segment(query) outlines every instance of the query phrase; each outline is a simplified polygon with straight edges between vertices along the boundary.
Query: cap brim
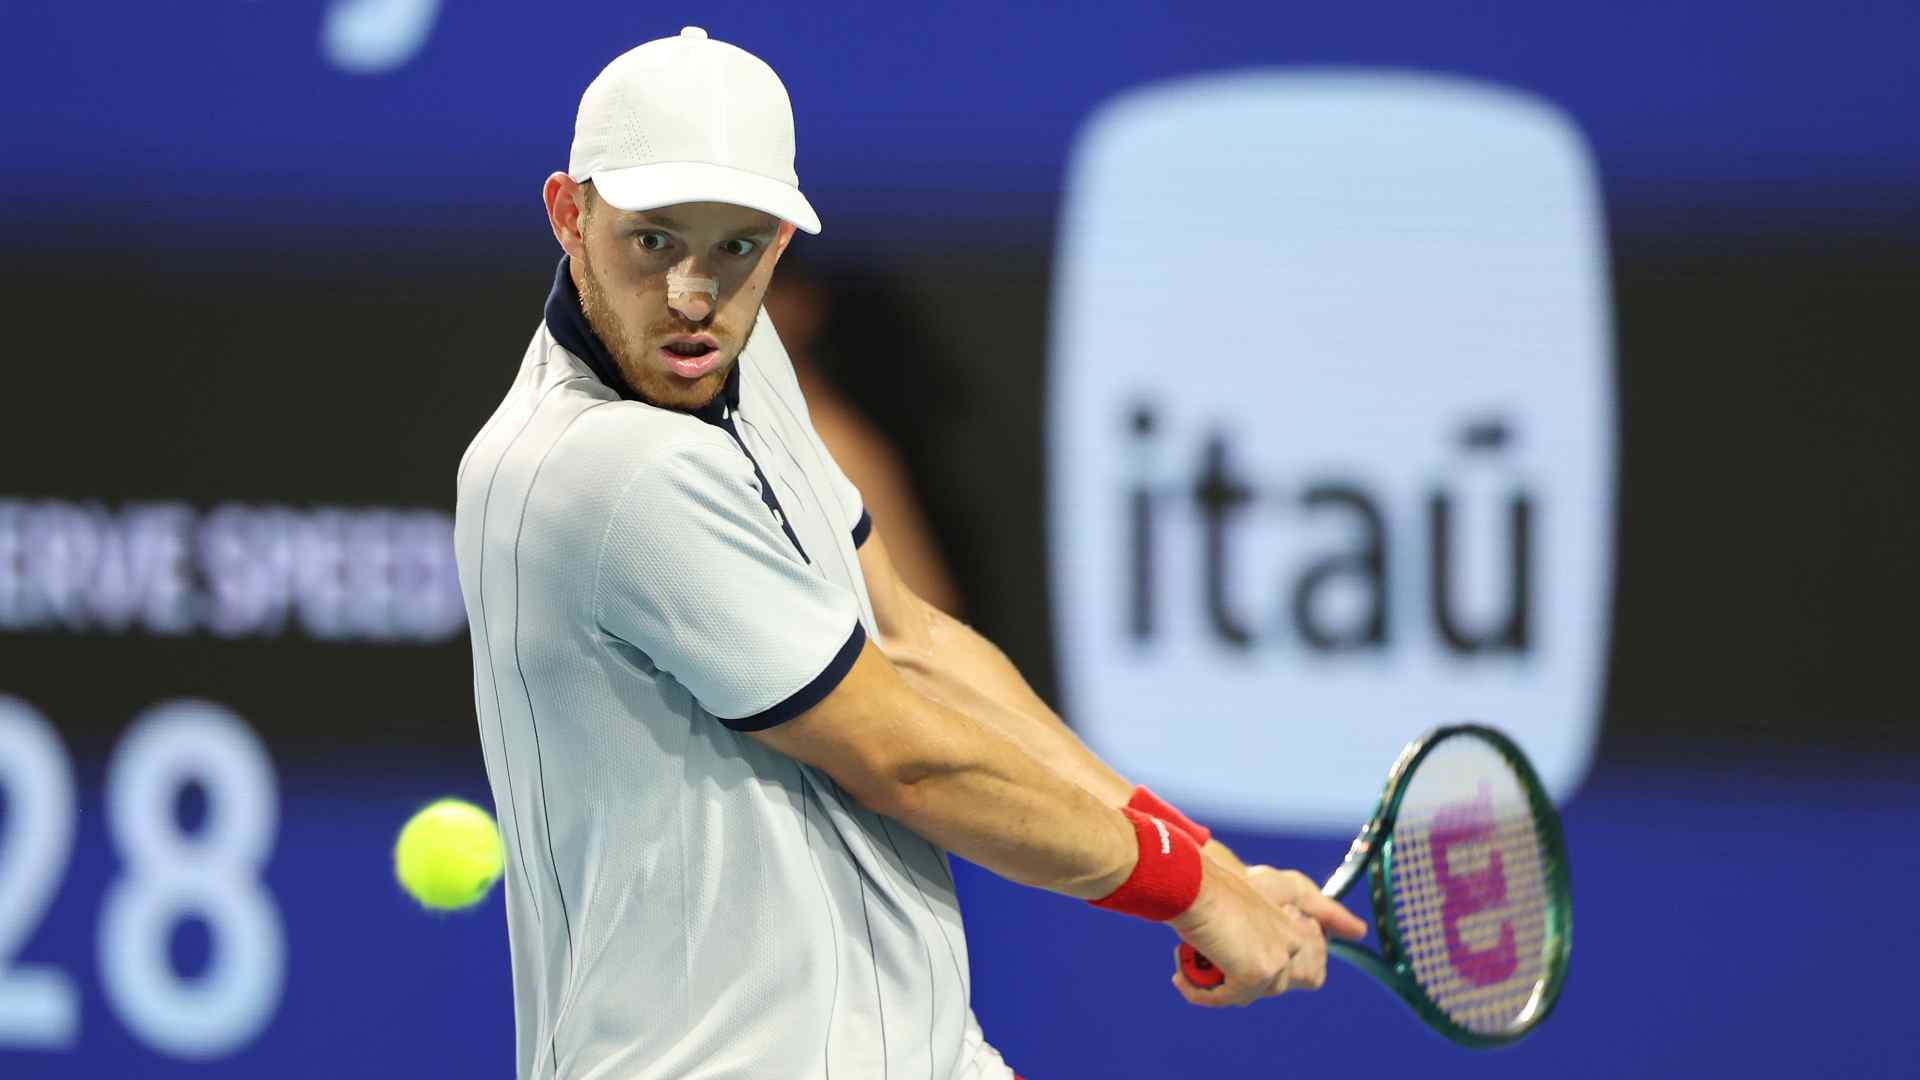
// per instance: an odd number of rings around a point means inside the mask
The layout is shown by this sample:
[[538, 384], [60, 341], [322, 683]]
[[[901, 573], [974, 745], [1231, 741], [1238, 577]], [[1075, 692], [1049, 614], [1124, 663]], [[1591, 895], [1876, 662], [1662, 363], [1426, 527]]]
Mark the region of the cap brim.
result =
[[720, 202], [752, 208], [788, 221], [809, 234], [818, 234], [822, 229], [817, 214], [799, 190], [791, 185], [754, 173], [702, 162], [663, 162], [601, 172], [590, 177], [600, 197], [616, 208], [633, 212], [692, 202]]

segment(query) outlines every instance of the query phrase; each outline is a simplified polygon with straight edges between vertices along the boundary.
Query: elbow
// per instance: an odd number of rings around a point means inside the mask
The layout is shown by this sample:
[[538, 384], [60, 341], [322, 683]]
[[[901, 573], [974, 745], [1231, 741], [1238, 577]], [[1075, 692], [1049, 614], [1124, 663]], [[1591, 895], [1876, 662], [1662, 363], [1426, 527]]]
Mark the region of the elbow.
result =
[[875, 609], [878, 645], [883, 655], [900, 670], [921, 675], [930, 669], [933, 650], [932, 612], [930, 608], [917, 597], [901, 589], [893, 603]]
[[881, 774], [863, 773], [857, 776], [834, 776], [836, 783], [860, 807], [874, 813], [897, 818], [903, 802], [903, 797], [897, 786]]

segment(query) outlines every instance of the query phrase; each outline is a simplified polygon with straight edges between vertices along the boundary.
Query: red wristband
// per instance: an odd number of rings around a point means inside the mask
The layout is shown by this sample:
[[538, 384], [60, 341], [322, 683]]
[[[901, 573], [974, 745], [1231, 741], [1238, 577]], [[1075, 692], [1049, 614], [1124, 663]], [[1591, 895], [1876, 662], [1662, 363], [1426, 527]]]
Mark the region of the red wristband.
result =
[[1120, 809], [1133, 826], [1139, 851], [1135, 867], [1125, 882], [1110, 895], [1091, 902], [1094, 906], [1164, 923], [1182, 914], [1192, 905], [1200, 890], [1202, 879], [1202, 857], [1197, 846], [1186, 834], [1162, 821], [1130, 807]]
[[1146, 787], [1139, 786], [1134, 789], [1127, 806], [1162, 820], [1186, 833], [1199, 846], [1204, 847], [1211, 835], [1210, 830], [1190, 820], [1178, 810], [1166, 803]]

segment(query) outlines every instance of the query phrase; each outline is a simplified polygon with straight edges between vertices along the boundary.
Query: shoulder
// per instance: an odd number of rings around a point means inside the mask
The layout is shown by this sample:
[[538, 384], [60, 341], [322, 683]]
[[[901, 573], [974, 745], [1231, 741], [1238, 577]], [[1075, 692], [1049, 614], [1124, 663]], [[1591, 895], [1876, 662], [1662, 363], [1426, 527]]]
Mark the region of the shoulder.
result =
[[596, 471], [630, 473], [644, 470], [669, 468], [690, 452], [730, 450], [731, 439], [723, 430], [687, 414], [642, 403], [615, 398], [582, 413], [566, 436], [571, 454], [578, 459], [578, 464]]
[[793, 363], [771, 319], [763, 308], [757, 316], [755, 328], [741, 358], [743, 377], [756, 379], [764, 389], [787, 402], [804, 408], [804, 400]]
[[[517, 413], [497, 417], [482, 437], [492, 444], [488, 469], [465, 470], [465, 478], [497, 491], [521, 491], [530, 499], [533, 512], [550, 526], [589, 531], [619, 509], [629, 488], [701, 470], [711, 471], [737, 454], [726, 432], [689, 415], [618, 397], [589, 375], [550, 379]], [[462, 483], [462, 496], [473, 494], [474, 483]]]
[[740, 498], [739, 489], [757, 499], [752, 470], [724, 431], [690, 416], [632, 401], [616, 400], [580, 414], [557, 443], [544, 468], [543, 486], [570, 493], [560, 512], [574, 519], [574, 527], [594, 528], [626, 519], [626, 527], [657, 531], [696, 505]]

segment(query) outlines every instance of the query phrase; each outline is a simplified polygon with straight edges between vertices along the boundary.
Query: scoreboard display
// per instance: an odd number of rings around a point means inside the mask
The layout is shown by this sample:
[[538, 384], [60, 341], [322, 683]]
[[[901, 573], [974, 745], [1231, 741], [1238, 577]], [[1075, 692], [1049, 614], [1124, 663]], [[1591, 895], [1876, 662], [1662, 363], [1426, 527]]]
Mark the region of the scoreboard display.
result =
[[453, 477], [460, 452], [504, 388], [545, 293], [546, 259], [506, 259], [495, 274], [444, 277], [432, 301], [416, 302], [425, 271], [288, 280], [264, 273], [267, 255], [169, 257], [162, 273], [43, 260], [4, 273], [10, 297], [36, 316], [25, 332], [29, 352], [44, 358], [13, 370], [0, 429], [0, 552], [0, 1076], [304, 1075], [303, 1058], [353, 1073], [360, 1054], [405, 1062], [437, 1022], [480, 1072], [511, 1062], [512, 1028], [500, 900], [455, 917], [427, 917], [398, 891], [388, 859], [395, 830], [415, 806], [447, 793], [491, 805], [473, 727], [466, 623], [451, 546]]
[[[226, 1056], [256, 1038], [272, 1016], [285, 987], [285, 925], [262, 876], [277, 834], [279, 780], [258, 735], [232, 711], [212, 702], [178, 699], [158, 704], [137, 717], [108, 764], [99, 807], [113, 851], [123, 866], [100, 899], [96, 977], [113, 1014], [137, 1040], [170, 1057], [201, 1059]], [[55, 727], [34, 706], [18, 698], [0, 698], [0, 756], [9, 805], [7, 856], [0, 863], [0, 941], [16, 949], [38, 930], [70, 865], [80, 805], [72, 767]], [[81, 1030], [81, 1000], [74, 971], [53, 963], [25, 964], [9, 953], [0, 974], [0, 1035], [11, 1047], [59, 1050], [77, 1046]], [[189, 916], [198, 920], [213, 943], [208, 964], [194, 977], [186, 977], [173, 965], [171, 939]], [[175, 805], [189, 789], [205, 799], [205, 827], [193, 832], [180, 827]]]

